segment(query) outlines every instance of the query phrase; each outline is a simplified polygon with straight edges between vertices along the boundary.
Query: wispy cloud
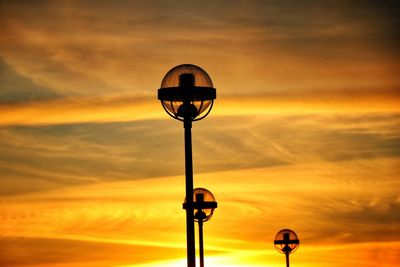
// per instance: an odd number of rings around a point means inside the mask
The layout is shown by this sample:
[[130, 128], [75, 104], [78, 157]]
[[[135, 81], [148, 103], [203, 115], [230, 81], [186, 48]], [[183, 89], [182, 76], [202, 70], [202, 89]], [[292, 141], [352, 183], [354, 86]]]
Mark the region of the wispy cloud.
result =
[[[0, 169], [3, 175], [1, 193], [5, 195], [108, 181], [139, 179], [183, 174], [182, 162], [184, 158], [181, 141], [182, 123], [166, 118], [160, 119], [113, 123], [90, 123], [3, 127], [0, 131]], [[212, 116], [194, 125], [193, 137], [195, 166], [196, 172], [210, 172], [264, 167], [287, 166], [303, 163], [335, 162], [367, 159], [394, 158], [399, 155], [398, 119], [396, 114], [360, 114], [332, 113], [324, 114], [255, 114], [244, 116]]]
[[398, 86], [398, 54], [394, 48], [397, 43], [397, 17], [393, 12], [395, 4], [391, 2], [380, 6], [369, 3], [365, 5], [332, 2], [322, 3], [311, 1], [301, 5], [274, 2], [228, 3], [222, 1], [203, 6], [199, 9], [189, 2], [184, 4], [153, 2], [152, 4], [137, 2], [114, 5], [108, 2], [92, 3], [70, 2], [66, 4], [43, 2], [39, 5], [5, 2], [1, 18], [2, 28], [1, 56], [20, 73], [41, 84], [67, 95], [81, 94], [85, 95], [117, 93], [132, 93], [140, 96], [152, 94], [152, 90], [158, 86], [163, 74], [176, 64], [189, 62], [203, 66], [211, 75], [223, 94], [236, 94], [259, 93], [277, 90], [293, 91], [328, 87], [341, 88], [351, 85], [357, 87], [373, 86], [377, 87]]

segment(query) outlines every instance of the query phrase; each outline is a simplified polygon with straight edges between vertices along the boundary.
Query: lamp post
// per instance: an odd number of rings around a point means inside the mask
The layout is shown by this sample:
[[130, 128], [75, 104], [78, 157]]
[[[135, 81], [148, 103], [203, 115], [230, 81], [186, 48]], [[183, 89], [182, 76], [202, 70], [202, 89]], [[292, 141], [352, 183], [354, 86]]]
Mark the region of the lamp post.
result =
[[[202, 188], [197, 188], [193, 190], [193, 198], [194, 204], [193, 202], [194, 212], [194, 220], [198, 222], [199, 230], [199, 247], [200, 267], [204, 267], [204, 258], [203, 235], [203, 223], [211, 219], [215, 208], [217, 208], [217, 203], [212, 193], [206, 189]], [[187, 207], [187, 199], [185, 199], [185, 203], [182, 205], [185, 210]]]
[[289, 267], [289, 254], [293, 253], [298, 247], [300, 242], [295, 232], [289, 229], [283, 229], [278, 232], [275, 238], [274, 243], [276, 249], [280, 252], [285, 254], [286, 258], [286, 266]]
[[173, 118], [183, 122], [184, 129], [185, 151], [185, 193], [187, 201], [186, 214], [187, 246], [187, 267], [195, 267], [195, 244], [193, 202], [193, 173], [192, 150], [192, 141], [191, 134], [192, 122], [205, 118], [211, 110], [216, 96], [216, 90], [213, 86], [211, 79], [207, 73], [201, 68], [197, 66], [189, 64], [181, 64], [169, 70], [162, 80], [161, 87], [158, 91], [158, 99], [160, 100], [165, 111]]

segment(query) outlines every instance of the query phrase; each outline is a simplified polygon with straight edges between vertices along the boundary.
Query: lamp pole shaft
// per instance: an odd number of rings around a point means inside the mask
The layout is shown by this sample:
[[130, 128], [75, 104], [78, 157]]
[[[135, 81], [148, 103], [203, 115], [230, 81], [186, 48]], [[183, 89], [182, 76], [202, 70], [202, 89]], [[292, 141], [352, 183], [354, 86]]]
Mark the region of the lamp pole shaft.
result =
[[199, 227], [199, 251], [200, 263], [200, 267], [204, 267], [204, 255], [203, 238], [203, 224], [202, 220], [200, 220], [198, 221]]
[[286, 257], [286, 267], [289, 267], [289, 253], [285, 253]]
[[188, 267], [195, 267], [195, 238], [194, 221], [193, 198], [193, 172], [192, 149], [192, 135], [191, 137], [192, 120], [190, 116], [185, 116], [184, 120], [185, 142], [185, 164], [186, 186], [186, 201], [187, 205], [186, 212], [186, 218], [187, 240], [187, 261]]

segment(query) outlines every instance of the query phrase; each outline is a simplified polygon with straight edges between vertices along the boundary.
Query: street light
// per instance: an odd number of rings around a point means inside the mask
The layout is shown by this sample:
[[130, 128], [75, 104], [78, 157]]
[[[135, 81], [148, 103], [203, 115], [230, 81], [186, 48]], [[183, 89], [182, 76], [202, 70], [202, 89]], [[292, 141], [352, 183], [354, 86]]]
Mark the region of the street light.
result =
[[286, 266], [289, 267], [289, 254], [293, 253], [298, 247], [300, 242], [295, 232], [289, 229], [283, 229], [278, 232], [275, 238], [274, 243], [276, 249], [280, 252], [285, 254], [286, 256]]
[[[203, 223], [211, 219], [215, 208], [217, 208], [217, 203], [212, 193], [206, 189], [202, 188], [197, 188], [193, 190], [193, 198], [194, 204], [193, 202], [194, 212], [194, 221], [198, 222], [199, 230], [199, 249], [200, 263], [200, 267], [204, 267], [204, 259], [203, 236]], [[185, 210], [187, 207], [187, 201], [185, 198], [185, 203], [182, 205]]]
[[216, 90], [213, 86], [211, 79], [207, 73], [201, 68], [197, 66], [189, 64], [183, 64], [175, 67], [168, 71], [161, 83], [161, 87], [158, 91], [158, 98], [161, 102], [163, 107], [168, 114], [175, 119], [183, 121], [184, 128], [185, 150], [185, 181], [186, 191], [185, 195], [187, 200], [186, 217], [187, 239], [187, 263], [188, 267], [195, 267], [195, 238], [194, 233], [193, 194], [193, 172], [191, 131], [192, 125], [192, 121], [196, 121], [205, 118], [211, 110], [216, 96]]

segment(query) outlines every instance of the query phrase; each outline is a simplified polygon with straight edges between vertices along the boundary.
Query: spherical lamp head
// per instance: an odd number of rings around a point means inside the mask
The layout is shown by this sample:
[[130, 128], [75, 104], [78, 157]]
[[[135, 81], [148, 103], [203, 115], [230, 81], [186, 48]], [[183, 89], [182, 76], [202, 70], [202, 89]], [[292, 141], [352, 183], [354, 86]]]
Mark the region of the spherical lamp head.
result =
[[277, 250], [282, 253], [287, 254], [293, 253], [298, 247], [300, 242], [295, 232], [289, 229], [282, 229], [277, 233], [275, 238], [274, 243], [276, 250]]
[[[193, 196], [194, 216], [194, 220], [198, 222], [200, 221], [204, 222], [210, 220], [212, 216], [214, 211], [217, 207], [217, 203], [214, 196], [211, 192], [204, 188], [195, 188], [193, 191]], [[186, 210], [186, 198], [183, 206]]]
[[168, 71], [161, 83], [161, 87], [158, 91], [158, 97], [167, 113], [174, 118], [182, 121], [186, 118], [189, 118], [194, 121], [199, 120], [207, 116], [213, 106], [213, 102], [216, 97], [216, 90], [213, 86], [211, 79], [207, 73], [201, 68], [195, 65], [189, 64], [183, 64], [175, 67]]

